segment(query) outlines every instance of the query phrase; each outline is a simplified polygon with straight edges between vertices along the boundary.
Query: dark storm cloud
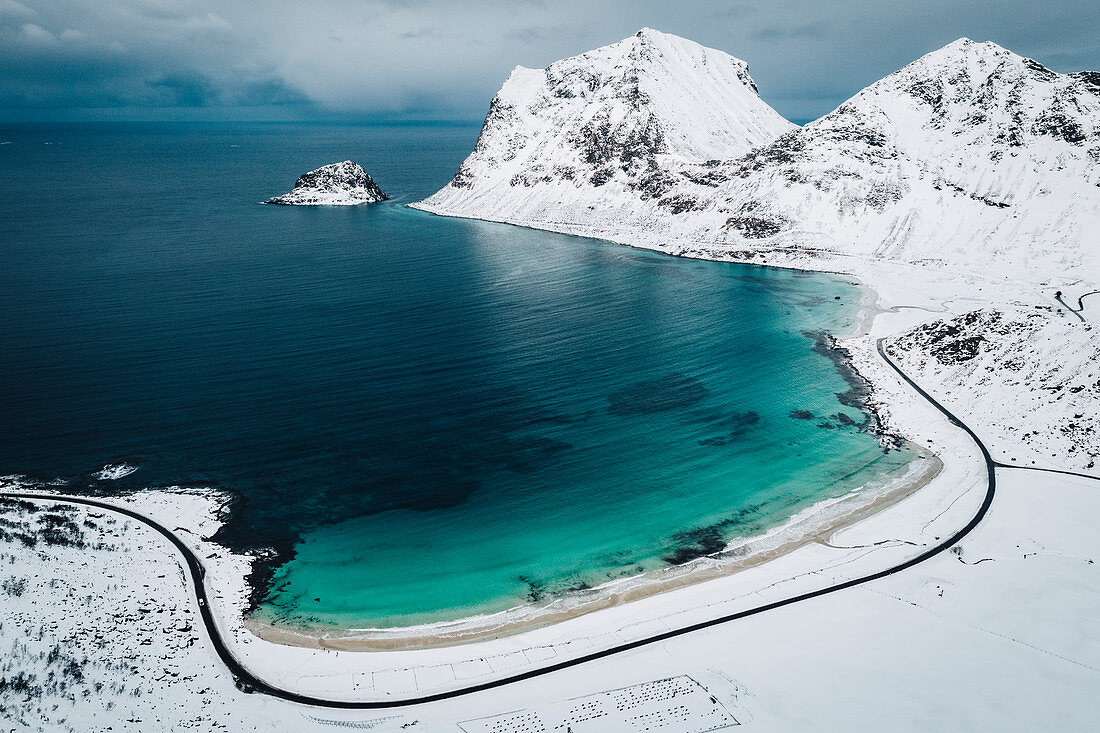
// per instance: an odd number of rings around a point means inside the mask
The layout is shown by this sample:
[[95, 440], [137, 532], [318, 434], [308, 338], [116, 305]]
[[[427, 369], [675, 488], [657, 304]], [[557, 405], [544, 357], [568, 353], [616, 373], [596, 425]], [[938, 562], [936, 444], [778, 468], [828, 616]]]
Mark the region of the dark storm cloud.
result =
[[750, 37], [755, 40], [775, 43], [800, 39], [807, 39], [822, 40], [828, 37], [830, 29], [830, 24], [821, 21], [806, 24], [764, 27], [752, 32]]
[[78, 0], [0, 0], [0, 111], [10, 119], [46, 109], [77, 116], [112, 107], [138, 117], [156, 112], [186, 117], [198, 110], [233, 118], [247, 108], [290, 110], [298, 116], [479, 118], [513, 65], [542, 67], [556, 59], [621, 39], [644, 25], [687, 37], [746, 59], [766, 101], [791, 118], [812, 118], [829, 110], [862, 87], [910, 61], [961, 36], [994, 41], [1064, 71], [1100, 67], [1100, 2], [1069, 0], [1050, 4], [1019, 0], [831, 0], [806, 0], [658, 2], [651, 0], [590, 1], [440, 0], [271, 0], [261, 3], [232, 0], [113, 0], [99, 4]]
[[0, 0], [0, 107], [9, 118], [18, 118], [21, 110], [71, 110], [105, 108], [173, 108], [246, 107], [260, 105], [306, 103], [307, 99], [300, 91], [290, 90], [272, 65], [269, 54], [251, 28], [244, 34], [217, 11], [216, 4], [183, 0], [114, 0], [108, 3], [87, 3], [68, 0], [34, 1]]

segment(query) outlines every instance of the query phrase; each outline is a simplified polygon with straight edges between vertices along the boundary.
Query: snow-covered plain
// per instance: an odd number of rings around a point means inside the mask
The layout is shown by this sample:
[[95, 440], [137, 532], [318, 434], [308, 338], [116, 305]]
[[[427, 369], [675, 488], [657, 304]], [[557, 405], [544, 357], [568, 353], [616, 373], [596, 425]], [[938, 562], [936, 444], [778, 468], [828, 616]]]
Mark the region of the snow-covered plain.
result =
[[[106, 512], [52, 501], [0, 500], [0, 704], [0, 729], [78, 732], [128, 730], [136, 731], [277, 729], [302, 716], [282, 711], [276, 716], [265, 711], [261, 700], [239, 696], [219, 660], [213, 655], [179, 556], [158, 534], [138, 521]], [[12, 478], [4, 479], [5, 489], [12, 489]]]
[[[1077, 295], [1098, 285], [1097, 249], [1087, 238], [1099, 211], [1096, 75], [1059, 75], [991, 44], [959, 41], [882, 80], [818, 122], [795, 130], [765, 108], [740, 61], [674, 37], [643, 30], [634, 38], [535, 72], [517, 69], [494, 103], [477, 148], [451, 184], [420, 208], [602, 237], [674, 253], [853, 273], [874, 292], [860, 331], [842, 342], [859, 371], [875, 385], [874, 404], [888, 425], [938, 456], [944, 468], [927, 486], [853, 523], [838, 526], [763, 564], [504, 639], [421, 651], [357, 653], [274, 645], [241, 630], [243, 559], [209, 545], [219, 499], [199, 492], [164, 492], [121, 499], [177, 531], [204, 558], [211, 594], [233, 652], [258, 675], [288, 689], [352, 699], [392, 699], [477, 684], [889, 567], [946, 538], [975, 514], [986, 489], [985, 463], [967, 436], [900, 380], [874, 349], [877, 338], [912, 377], [976, 431], [1001, 463], [1094, 471], [1097, 332], [1053, 301], [1055, 288]], [[0, 625], [0, 647], [14, 650], [0, 675], [0, 711], [23, 729], [88, 729], [147, 730], [213, 727], [211, 720], [241, 730], [419, 729], [444, 731], [635, 730], [662, 722], [664, 731], [706, 730], [706, 720], [777, 730], [1093, 730], [1100, 713], [1099, 539], [1090, 519], [1100, 514], [1100, 491], [1094, 479], [998, 467], [998, 492], [984, 521], [957, 546], [897, 575], [507, 686], [413, 708], [378, 712], [311, 709], [236, 691], [198, 628], [190, 645], [181, 630], [195, 616], [177, 559], [163, 540], [136, 523], [114, 540], [109, 516], [92, 518], [84, 548], [40, 543], [29, 553], [20, 538], [5, 534], [0, 550], [10, 558], [3, 602], [23, 619]], [[69, 639], [67, 653], [113, 684], [109, 660], [127, 659], [129, 676], [157, 679], [158, 691], [121, 704], [116, 690], [86, 694], [71, 681], [27, 696], [5, 682], [20, 671], [49, 675], [50, 639]], [[137, 606], [164, 619], [161, 638], [128, 618]], [[58, 588], [59, 566], [96, 594]], [[624, 714], [619, 699], [645, 699], [645, 719]], [[72, 627], [111, 630], [90, 645]], [[2, 516], [41, 523], [26, 507]], [[165, 667], [178, 672], [178, 684], [162, 676]], [[8, 592], [35, 583], [34, 595]]]

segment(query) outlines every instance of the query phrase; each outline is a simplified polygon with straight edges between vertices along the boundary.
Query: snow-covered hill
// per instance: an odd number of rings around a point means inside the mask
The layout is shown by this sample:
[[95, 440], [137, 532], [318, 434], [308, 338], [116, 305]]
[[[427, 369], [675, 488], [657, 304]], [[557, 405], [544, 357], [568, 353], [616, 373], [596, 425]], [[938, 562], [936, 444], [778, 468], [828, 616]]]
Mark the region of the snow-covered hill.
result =
[[308, 172], [298, 178], [291, 192], [268, 200], [262, 203], [289, 205], [355, 205], [380, 201], [388, 198], [360, 165], [351, 161], [344, 161], [340, 163], [329, 164]]
[[632, 226], [649, 221], [676, 181], [668, 172], [689, 162], [734, 158], [794, 128], [759, 98], [745, 62], [687, 40], [645, 28], [629, 39], [553, 64], [543, 71], [517, 67], [493, 100], [477, 145], [448, 186], [417, 207], [440, 213], [553, 227], [554, 223]]
[[995, 460], [1012, 465], [1065, 468], [1100, 475], [1100, 413], [1100, 335], [1095, 327], [1052, 309], [1026, 310], [979, 310], [948, 319], [921, 325], [889, 339], [886, 351], [918, 382], [928, 386], [935, 396], [967, 419], [989, 445]]
[[707, 257], [759, 259], [767, 253], [789, 257], [825, 252], [1034, 279], [1100, 274], [1100, 129], [1100, 73], [1059, 74], [996, 45], [960, 39], [866, 88], [830, 114], [800, 129], [785, 124], [758, 98], [741, 62], [681, 39], [647, 30], [624, 42], [554, 64], [543, 73], [517, 69], [494, 101], [476, 149], [448, 186], [419, 205], [437, 213], [516, 223]]

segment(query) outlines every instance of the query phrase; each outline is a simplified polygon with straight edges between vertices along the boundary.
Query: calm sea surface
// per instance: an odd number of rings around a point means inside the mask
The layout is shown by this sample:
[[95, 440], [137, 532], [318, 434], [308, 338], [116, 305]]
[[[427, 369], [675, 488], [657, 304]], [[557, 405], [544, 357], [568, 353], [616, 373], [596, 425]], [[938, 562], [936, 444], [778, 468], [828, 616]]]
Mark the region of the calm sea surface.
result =
[[[671, 258], [592, 240], [430, 215], [403, 207], [444, 185], [477, 138], [475, 126], [370, 127], [218, 124], [0, 127], [0, 350], [0, 473], [69, 479], [74, 487], [219, 486], [241, 497], [233, 521], [219, 538], [237, 547], [275, 546], [283, 552], [259, 613], [271, 619], [347, 627], [403, 625], [498, 610], [688, 559], [729, 538], [773, 526], [803, 507], [905, 466], [909, 452], [884, 452], [874, 437], [852, 426], [865, 417], [836, 398], [849, 386], [804, 331], [844, 331], [855, 317], [859, 292], [840, 277]], [[300, 172], [346, 158], [361, 162], [394, 201], [351, 208], [275, 207], [256, 203], [289, 189]], [[95, 471], [122, 462], [139, 469], [117, 482], [95, 480]]]

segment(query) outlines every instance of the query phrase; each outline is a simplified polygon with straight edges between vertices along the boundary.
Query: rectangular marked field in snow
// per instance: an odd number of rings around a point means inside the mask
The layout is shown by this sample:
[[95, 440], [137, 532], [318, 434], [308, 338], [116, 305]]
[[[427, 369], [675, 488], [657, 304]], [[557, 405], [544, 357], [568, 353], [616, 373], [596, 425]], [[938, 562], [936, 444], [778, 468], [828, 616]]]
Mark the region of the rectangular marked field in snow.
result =
[[652, 681], [523, 710], [463, 722], [458, 725], [466, 733], [644, 733], [648, 731], [666, 731], [670, 733], [706, 733], [740, 725], [711, 692], [688, 675], [680, 676]]

